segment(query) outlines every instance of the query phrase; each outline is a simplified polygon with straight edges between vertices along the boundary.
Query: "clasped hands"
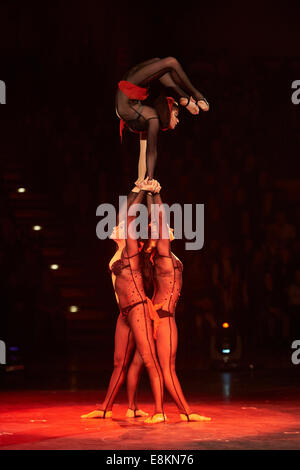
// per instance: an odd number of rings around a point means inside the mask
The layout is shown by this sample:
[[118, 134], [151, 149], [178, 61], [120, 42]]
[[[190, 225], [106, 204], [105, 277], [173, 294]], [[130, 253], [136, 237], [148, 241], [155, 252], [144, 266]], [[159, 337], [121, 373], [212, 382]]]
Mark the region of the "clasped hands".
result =
[[138, 179], [136, 183], [135, 183], [137, 187], [141, 190], [149, 191], [150, 192], [155, 193], [159, 193], [161, 189], [161, 187], [158, 181], [154, 179], [149, 179], [149, 176], [142, 181], [140, 183]]

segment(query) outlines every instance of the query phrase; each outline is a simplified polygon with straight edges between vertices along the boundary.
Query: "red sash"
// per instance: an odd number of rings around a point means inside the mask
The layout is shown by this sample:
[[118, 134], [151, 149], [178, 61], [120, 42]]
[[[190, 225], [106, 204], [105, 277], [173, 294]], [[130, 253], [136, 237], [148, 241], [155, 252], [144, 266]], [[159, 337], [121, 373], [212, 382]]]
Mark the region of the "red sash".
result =
[[144, 100], [148, 97], [149, 93], [147, 88], [143, 88], [131, 83], [127, 81], [121, 80], [118, 84], [119, 89], [129, 98], [131, 99]]

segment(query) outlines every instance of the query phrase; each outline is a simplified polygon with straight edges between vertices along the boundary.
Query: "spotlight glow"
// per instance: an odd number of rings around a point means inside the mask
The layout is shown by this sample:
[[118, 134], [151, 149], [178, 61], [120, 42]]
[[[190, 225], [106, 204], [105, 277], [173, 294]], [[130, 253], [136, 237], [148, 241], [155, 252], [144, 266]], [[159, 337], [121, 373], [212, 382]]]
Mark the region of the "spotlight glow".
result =
[[59, 265], [57, 264], [51, 264], [50, 267], [50, 269], [55, 270], [59, 269]]
[[222, 349], [222, 353], [225, 354], [229, 354], [231, 350], [229, 349]]
[[43, 228], [39, 225], [35, 225], [31, 228], [35, 231], [39, 231]]
[[17, 191], [18, 193], [22, 193], [26, 192], [26, 188], [22, 187], [18, 188]]
[[74, 305], [70, 306], [69, 307], [69, 312], [74, 313], [78, 312], [79, 311], [79, 307]]
[[224, 328], [229, 328], [229, 323], [225, 322], [222, 324], [223, 329]]

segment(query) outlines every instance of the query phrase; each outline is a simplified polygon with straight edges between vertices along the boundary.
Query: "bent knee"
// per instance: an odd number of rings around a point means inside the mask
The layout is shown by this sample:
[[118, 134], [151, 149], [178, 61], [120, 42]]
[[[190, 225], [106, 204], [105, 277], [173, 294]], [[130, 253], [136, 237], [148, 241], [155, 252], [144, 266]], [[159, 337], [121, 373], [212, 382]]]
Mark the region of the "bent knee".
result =
[[176, 58], [172, 56], [169, 56], [165, 58], [166, 66], [172, 68], [176, 67], [179, 63], [177, 59]]
[[126, 361], [125, 362], [124, 357], [115, 357], [114, 360], [114, 367], [115, 369], [126, 370], [128, 363], [128, 361]]
[[144, 365], [148, 370], [151, 369], [155, 368], [155, 362], [151, 355], [147, 355], [142, 355], [142, 360]]
[[134, 358], [131, 363], [131, 367], [132, 366], [136, 368], [142, 367], [144, 362], [143, 361], [142, 357], [140, 355], [138, 358]]

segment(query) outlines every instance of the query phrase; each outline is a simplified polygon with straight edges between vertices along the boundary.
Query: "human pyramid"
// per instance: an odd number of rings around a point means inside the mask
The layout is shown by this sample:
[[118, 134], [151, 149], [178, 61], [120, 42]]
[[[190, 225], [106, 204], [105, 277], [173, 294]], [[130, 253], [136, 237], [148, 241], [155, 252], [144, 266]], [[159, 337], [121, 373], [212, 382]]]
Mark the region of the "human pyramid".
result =
[[[116, 243], [117, 249], [109, 264], [115, 294], [119, 309], [115, 333], [114, 367], [104, 401], [94, 410], [81, 418], [111, 418], [113, 405], [119, 390], [127, 377], [128, 408], [126, 414], [126, 418], [146, 418], [143, 423], [154, 424], [166, 422], [167, 418], [164, 408], [164, 388], [165, 386], [177, 406], [182, 421], [210, 421], [211, 419], [192, 411], [184, 396], [175, 368], [178, 334], [175, 317], [176, 306], [180, 296], [182, 284], [183, 265], [177, 256], [171, 251], [171, 242], [175, 239], [168, 225], [161, 195], [161, 185], [154, 177], [157, 152], [157, 130], [174, 129], [178, 123], [179, 106], [185, 107], [193, 114], [199, 114], [200, 109], [207, 111], [209, 106], [203, 95], [194, 88], [176, 59], [172, 58], [152, 59], [131, 69], [124, 80], [120, 82], [116, 97], [116, 112], [121, 121], [121, 136], [124, 128], [140, 133], [140, 154], [138, 168], [138, 178], [128, 196], [126, 204], [119, 213], [117, 223], [110, 237]], [[138, 384], [144, 366], [147, 370], [154, 400], [154, 411], [150, 416], [139, 407], [137, 399]], [[153, 106], [144, 103], [150, 94], [150, 83], [159, 80], [164, 87], [171, 88], [179, 96], [178, 101], [162, 94], [154, 99]], [[144, 228], [148, 235], [144, 238], [137, 237], [135, 231], [131, 229], [136, 223], [138, 205], [142, 204], [146, 197], [148, 217]]]

